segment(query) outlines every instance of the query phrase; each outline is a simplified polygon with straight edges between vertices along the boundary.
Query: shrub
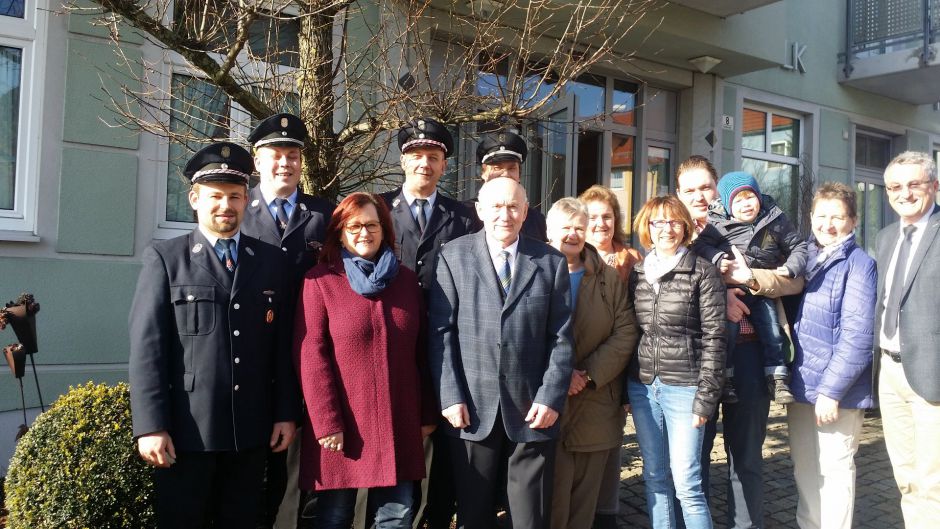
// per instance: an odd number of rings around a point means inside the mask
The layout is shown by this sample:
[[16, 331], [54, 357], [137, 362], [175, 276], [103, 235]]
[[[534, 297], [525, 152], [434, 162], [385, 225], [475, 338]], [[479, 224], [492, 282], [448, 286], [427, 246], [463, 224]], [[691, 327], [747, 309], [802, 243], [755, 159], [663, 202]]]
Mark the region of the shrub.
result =
[[139, 529], [153, 526], [152, 491], [152, 471], [138, 456], [133, 440], [128, 386], [122, 383], [114, 387], [89, 383], [72, 388], [35, 421], [30, 430], [20, 439], [10, 465], [5, 484], [9, 514], [8, 525], [10, 529], [84, 528], [104, 529], [130, 528]]

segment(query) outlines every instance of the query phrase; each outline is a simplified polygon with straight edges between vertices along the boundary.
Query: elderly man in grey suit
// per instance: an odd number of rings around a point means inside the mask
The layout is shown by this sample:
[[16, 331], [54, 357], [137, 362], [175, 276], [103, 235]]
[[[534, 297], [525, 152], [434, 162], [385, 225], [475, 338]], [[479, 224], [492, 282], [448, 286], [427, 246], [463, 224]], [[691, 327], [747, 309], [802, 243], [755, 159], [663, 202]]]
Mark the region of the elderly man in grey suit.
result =
[[928, 153], [905, 152], [895, 158], [886, 169], [884, 179], [889, 202], [901, 220], [883, 229], [877, 237], [878, 293], [875, 321], [876, 345], [874, 363], [886, 443], [897, 484], [902, 494], [901, 505], [906, 529], [934, 528], [940, 519], [940, 325], [937, 289], [940, 278], [940, 209], [934, 204], [938, 188], [936, 164]]
[[446, 423], [456, 480], [459, 529], [490, 529], [496, 525], [495, 510], [501, 468], [506, 468], [508, 505], [514, 528], [542, 529], [548, 526], [558, 416], [565, 402], [572, 371], [570, 284], [564, 256], [544, 243], [518, 235], [528, 210], [524, 188], [510, 178], [497, 178], [481, 186], [477, 208], [485, 230], [447, 242], [439, 257], [429, 303], [429, 353], [432, 375]]

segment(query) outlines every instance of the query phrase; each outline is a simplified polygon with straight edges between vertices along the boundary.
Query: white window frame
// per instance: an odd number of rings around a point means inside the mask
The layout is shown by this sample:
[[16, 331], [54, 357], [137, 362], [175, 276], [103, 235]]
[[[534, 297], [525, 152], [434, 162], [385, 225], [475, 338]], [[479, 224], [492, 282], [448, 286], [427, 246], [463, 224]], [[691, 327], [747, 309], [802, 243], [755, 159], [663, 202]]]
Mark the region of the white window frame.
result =
[[[167, 239], [190, 233], [196, 222], [171, 221], [166, 219], [167, 195], [167, 178], [170, 167], [169, 153], [170, 141], [160, 141], [158, 160], [156, 167], [159, 182], [156, 202], [154, 239]], [[205, 75], [191, 67], [182, 56], [174, 52], [166, 52], [163, 64], [163, 84], [161, 88], [165, 94], [171, 95], [173, 75], [184, 75], [205, 80]], [[250, 122], [250, 114], [236, 102], [230, 99], [229, 104], [229, 139], [239, 144], [250, 132], [246, 124]], [[243, 50], [236, 60], [241, 67], [249, 64], [247, 51]], [[288, 74], [296, 68], [276, 64], [277, 74]], [[168, 9], [164, 19], [164, 23], [172, 23], [174, 13]], [[283, 10], [285, 14], [298, 14], [296, 8], [288, 7]], [[168, 126], [172, 110], [168, 110], [166, 116], [166, 125]], [[225, 58], [217, 54], [212, 54], [216, 60], [221, 61]]]
[[17, 127], [16, 168], [14, 179], [14, 198], [13, 209], [0, 211], [0, 240], [39, 242], [37, 225], [38, 193], [40, 174], [40, 159], [45, 69], [48, 24], [49, 0], [24, 0], [24, 18], [0, 16], [0, 45], [22, 49], [19, 113]]

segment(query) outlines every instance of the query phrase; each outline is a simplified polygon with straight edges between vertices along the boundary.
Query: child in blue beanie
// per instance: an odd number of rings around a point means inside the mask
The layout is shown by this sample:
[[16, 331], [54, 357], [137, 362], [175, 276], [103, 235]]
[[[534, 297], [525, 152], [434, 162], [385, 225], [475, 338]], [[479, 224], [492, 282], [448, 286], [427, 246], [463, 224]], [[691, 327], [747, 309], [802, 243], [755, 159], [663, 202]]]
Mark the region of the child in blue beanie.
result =
[[[737, 171], [723, 175], [717, 186], [721, 202], [710, 206], [707, 226], [692, 245], [696, 252], [719, 267], [722, 273], [727, 272], [734, 257], [731, 247], [736, 247], [744, 257], [748, 268], [773, 269], [777, 274], [788, 277], [798, 277], [805, 272], [807, 260], [807, 242], [797, 231], [771, 196], [761, 194], [759, 185], [755, 178], [747, 172]], [[747, 293], [742, 300], [750, 310], [749, 318], [763, 345], [764, 367], [769, 387], [776, 403], [785, 404], [795, 402], [788, 386], [789, 373], [785, 360], [787, 346], [773, 300], [751, 294], [746, 285], [733, 285], [740, 287]], [[727, 380], [723, 397], [725, 402], [733, 402], [737, 400], [733, 385], [733, 352], [739, 329], [738, 323], [728, 322], [727, 364]]]

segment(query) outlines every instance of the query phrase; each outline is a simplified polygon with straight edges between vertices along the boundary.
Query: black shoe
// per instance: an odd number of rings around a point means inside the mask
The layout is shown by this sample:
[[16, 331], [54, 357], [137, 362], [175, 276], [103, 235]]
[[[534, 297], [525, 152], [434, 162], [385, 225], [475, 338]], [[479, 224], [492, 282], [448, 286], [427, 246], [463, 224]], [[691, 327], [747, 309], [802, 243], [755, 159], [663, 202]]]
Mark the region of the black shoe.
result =
[[780, 405], [795, 403], [795, 399], [790, 391], [787, 383], [786, 376], [782, 375], [772, 375], [767, 377], [769, 391], [773, 396], [773, 400]]
[[732, 377], [727, 377], [725, 381], [722, 392], [721, 402], [725, 404], [734, 404], [739, 402], [739, 399], [735, 389], [733, 379]]

